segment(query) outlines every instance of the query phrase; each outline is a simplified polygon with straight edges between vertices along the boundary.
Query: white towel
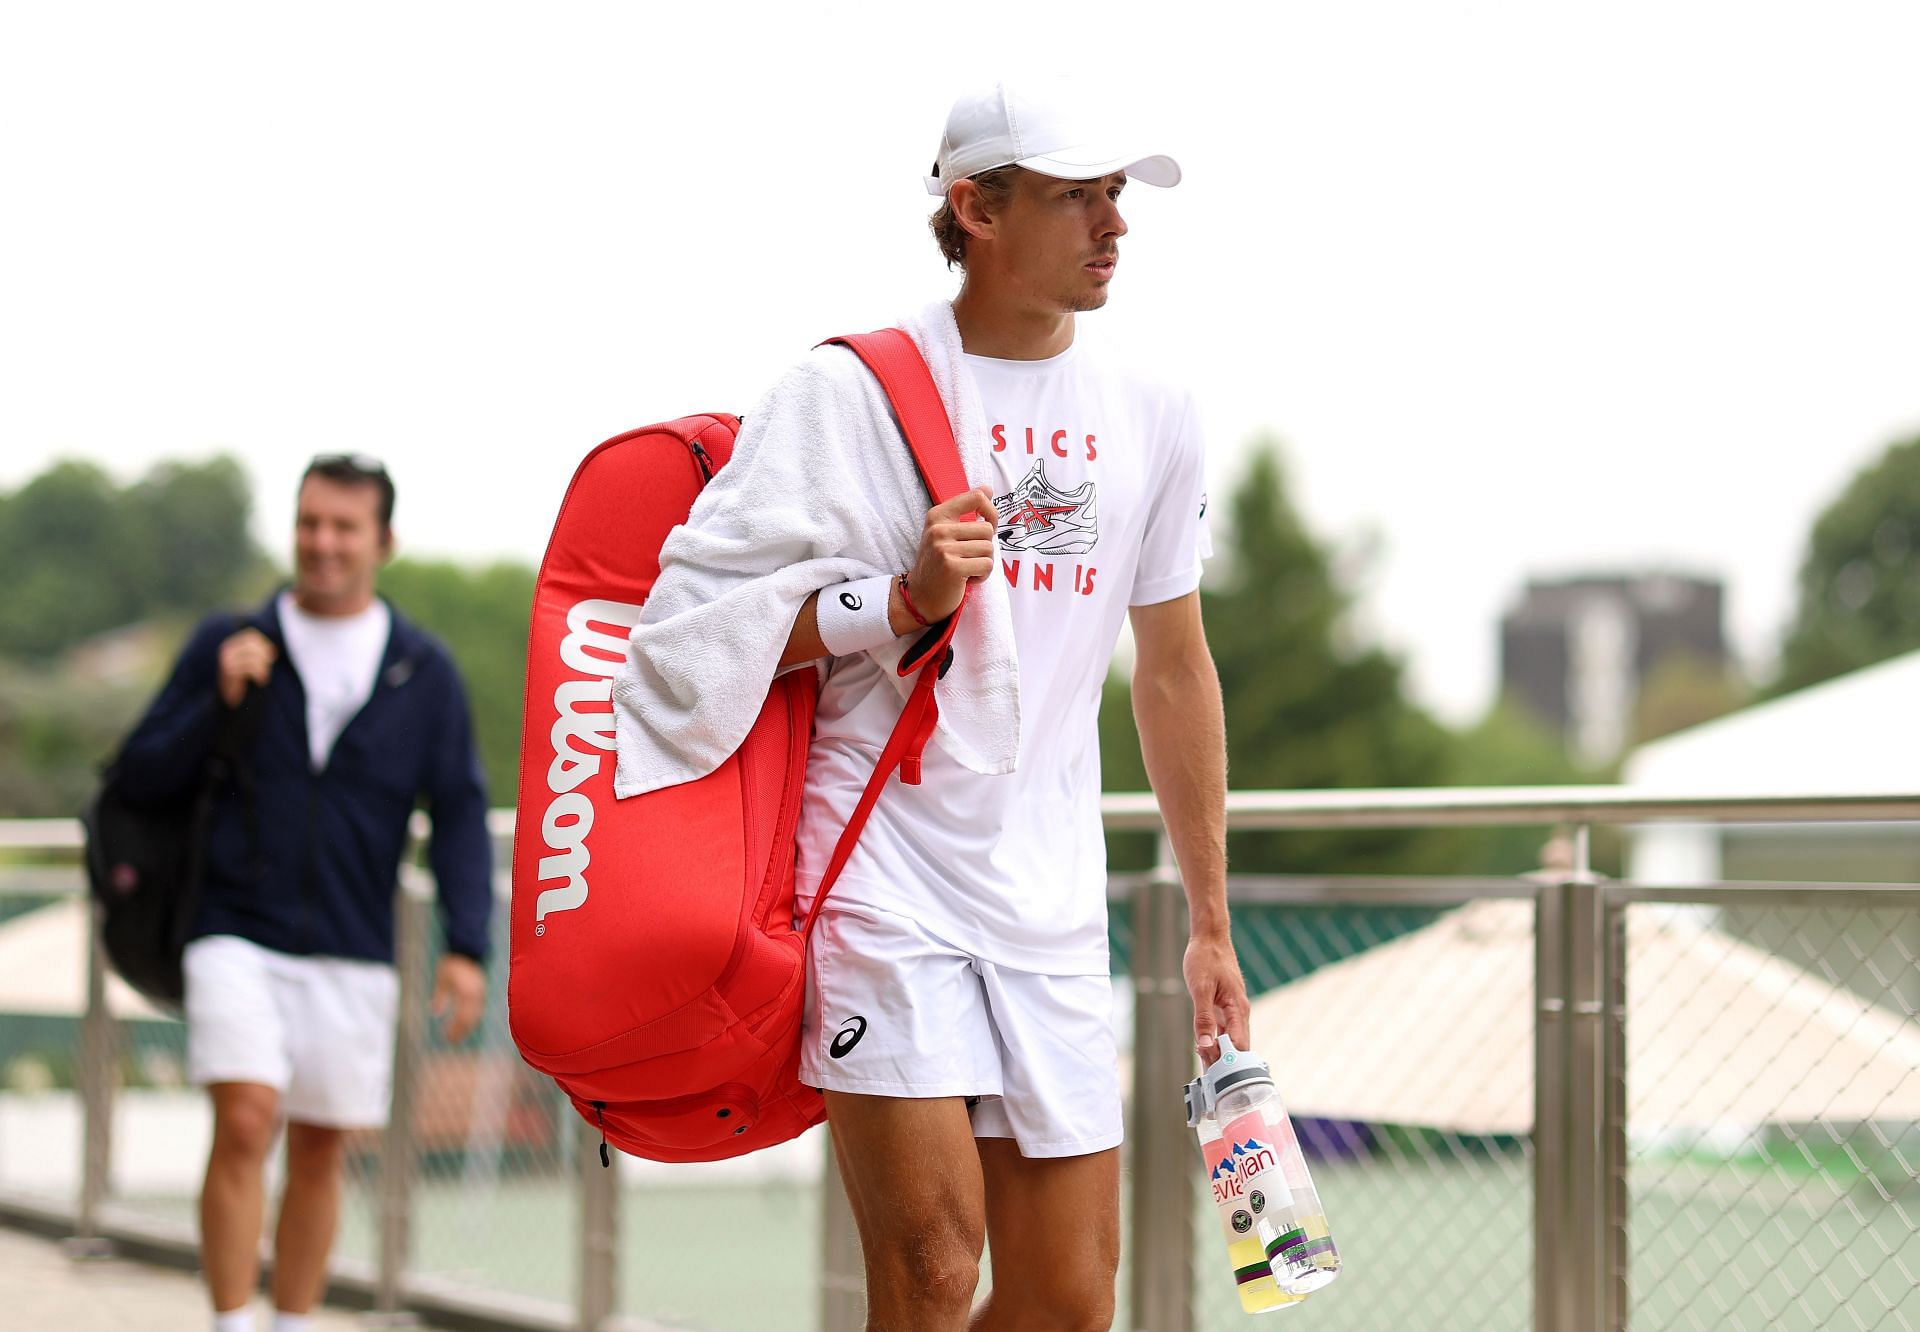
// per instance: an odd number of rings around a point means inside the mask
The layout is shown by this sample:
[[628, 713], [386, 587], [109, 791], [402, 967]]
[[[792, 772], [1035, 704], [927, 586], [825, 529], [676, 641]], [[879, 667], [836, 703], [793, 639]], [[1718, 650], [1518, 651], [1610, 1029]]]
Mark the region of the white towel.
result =
[[[761, 707], [797, 614], [809, 594], [832, 584], [907, 570], [917, 551], [929, 498], [879, 384], [852, 351], [838, 345], [821, 347], [779, 381], [746, 418], [732, 455], [661, 548], [661, 575], [630, 638], [626, 662], [614, 680], [617, 796], [631, 796], [705, 776], [739, 747]], [[991, 576], [973, 588], [953, 641], [954, 664], [937, 688], [941, 717], [932, 741], [972, 772], [1001, 775], [1015, 769], [1020, 733], [1018, 678], [1007, 587]], [[983, 407], [967, 367], [951, 306], [943, 301], [900, 323], [920, 348], [947, 409], [970, 484], [992, 483]], [[912, 684], [895, 671], [912, 638], [899, 639], [871, 653], [904, 697]]]

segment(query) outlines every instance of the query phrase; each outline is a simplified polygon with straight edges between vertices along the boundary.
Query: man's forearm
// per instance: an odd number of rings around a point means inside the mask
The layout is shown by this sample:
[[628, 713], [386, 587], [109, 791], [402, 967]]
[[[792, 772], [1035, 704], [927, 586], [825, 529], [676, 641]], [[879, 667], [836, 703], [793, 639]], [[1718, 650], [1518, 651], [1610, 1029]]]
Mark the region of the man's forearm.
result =
[[1145, 765], [1183, 878], [1193, 935], [1226, 936], [1229, 926], [1226, 896], [1225, 807], [1226, 767], [1223, 707], [1217, 674], [1204, 652], [1152, 676], [1135, 675], [1133, 705]]
[[808, 596], [797, 614], [779, 664], [780, 669], [830, 655], [820, 637], [817, 618], [818, 591]]
[[[818, 626], [818, 600], [820, 593], [816, 591], [807, 598], [797, 614], [779, 664], [781, 669], [831, 655], [822, 640]], [[896, 579], [889, 592], [888, 625], [897, 637], [918, 631], [921, 627], [907, 608]]]
[[486, 827], [487, 807], [484, 792], [477, 792], [478, 799], [434, 805], [428, 858], [433, 871], [446, 938], [447, 950], [484, 964], [489, 955], [489, 922], [493, 906], [492, 883], [492, 844]]

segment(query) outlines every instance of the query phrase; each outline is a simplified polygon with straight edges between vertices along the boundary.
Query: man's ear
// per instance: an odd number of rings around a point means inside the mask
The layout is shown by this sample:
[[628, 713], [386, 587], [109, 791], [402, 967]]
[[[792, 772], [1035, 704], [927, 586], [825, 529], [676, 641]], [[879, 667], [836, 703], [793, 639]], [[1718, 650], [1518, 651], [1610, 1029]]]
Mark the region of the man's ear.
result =
[[986, 208], [977, 184], [968, 178], [955, 181], [949, 190], [949, 201], [957, 221], [970, 237], [983, 240], [993, 240], [996, 233], [995, 218]]
[[391, 561], [395, 556], [397, 545], [395, 534], [390, 526], [383, 530], [381, 541], [381, 553], [380, 562], [383, 566]]

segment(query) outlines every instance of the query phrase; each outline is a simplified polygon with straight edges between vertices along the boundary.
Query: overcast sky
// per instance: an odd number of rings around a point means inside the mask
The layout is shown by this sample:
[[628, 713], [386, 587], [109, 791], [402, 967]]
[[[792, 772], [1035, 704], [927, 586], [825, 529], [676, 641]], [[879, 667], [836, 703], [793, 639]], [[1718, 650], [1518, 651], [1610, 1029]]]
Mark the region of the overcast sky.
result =
[[1210, 425], [1210, 486], [1224, 495], [1257, 434], [1284, 440], [1299, 500], [1317, 529], [1349, 550], [1368, 551], [1362, 624], [1408, 657], [1416, 692], [1452, 720], [1476, 716], [1495, 691], [1497, 619], [1529, 574], [1668, 567], [1726, 577], [1735, 646], [1758, 666], [1778, 641], [1809, 521], [1855, 470], [1920, 422], [1920, 104], [1912, 94], [1920, 5], [1406, 3], [1145, 5], [9, 5], [0, 27], [0, 485], [13, 486], [59, 456], [91, 457], [128, 479], [156, 458], [235, 452], [257, 482], [263, 538], [283, 548], [294, 478], [314, 451], [353, 448], [384, 456], [400, 482], [399, 534], [416, 553], [535, 558], [577, 458], [618, 429], [709, 408], [746, 410], [782, 366], [824, 335], [874, 326], [955, 288], [924, 232], [926, 173], [953, 93], [1004, 73], [1071, 71], [1110, 83], [1188, 179], [1167, 193], [1135, 185], [1111, 305], [1081, 322], [1083, 339], [1192, 385]]

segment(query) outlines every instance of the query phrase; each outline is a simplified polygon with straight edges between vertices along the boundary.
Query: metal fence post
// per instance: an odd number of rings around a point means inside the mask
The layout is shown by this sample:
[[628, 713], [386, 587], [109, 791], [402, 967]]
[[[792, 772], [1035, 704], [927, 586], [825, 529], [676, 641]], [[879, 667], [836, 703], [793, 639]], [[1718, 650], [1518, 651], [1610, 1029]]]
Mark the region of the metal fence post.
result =
[[1626, 1077], [1627, 1073], [1627, 904], [1610, 890], [1605, 893], [1606, 1009], [1604, 1041], [1605, 1077], [1601, 1146], [1606, 1183], [1603, 1249], [1606, 1304], [1604, 1325], [1608, 1332], [1627, 1332], [1630, 1311], [1629, 1268]]
[[383, 1133], [379, 1185], [379, 1230], [374, 1303], [375, 1319], [389, 1326], [402, 1322], [402, 1284], [411, 1253], [413, 1187], [417, 1171], [416, 1111], [419, 1079], [426, 1038], [428, 991], [426, 972], [429, 899], [417, 866], [403, 866], [396, 923], [396, 958], [399, 977], [399, 1017], [394, 1056], [393, 1083], [389, 1119]]
[[1562, 1276], [1566, 1249], [1567, 1173], [1568, 1148], [1565, 1123], [1566, 1053], [1566, 884], [1542, 883], [1536, 903], [1536, 992], [1534, 1146], [1534, 1332], [1558, 1332], [1568, 1326], [1568, 1296]]
[[73, 1238], [67, 1247], [70, 1256], [93, 1257], [110, 1253], [110, 1245], [99, 1235], [99, 1210], [110, 1188], [112, 1149], [112, 1124], [117, 1078], [117, 1035], [106, 997], [107, 964], [101, 939], [99, 906], [88, 897], [87, 995], [81, 1030], [81, 1048], [77, 1079], [83, 1107], [83, 1151], [81, 1185]]
[[1610, 1131], [1609, 1044], [1609, 921], [1604, 890], [1589, 867], [1588, 830], [1582, 826], [1574, 835], [1574, 863], [1557, 881], [1543, 885], [1537, 908], [1536, 972], [1535, 1167], [1536, 1332], [1598, 1332], [1607, 1325], [1612, 1299], [1612, 1254], [1607, 1245], [1614, 1212], [1606, 1140]]
[[1606, 1086], [1604, 1022], [1608, 1005], [1605, 983], [1606, 938], [1601, 887], [1586, 867], [1586, 829], [1579, 830], [1577, 863], [1568, 885], [1569, 1020], [1565, 1028], [1569, 1041], [1567, 1102], [1569, 1159], [1568, 1196], [1573, 1218], [1568, 1234], [1567, 1273], [1573, 1296], [1570, 1332], [1601, 1332], [1609, 1285], [1604, 1248], [1609, 1186], [1602, 1144]]
[[600, 1332], [616, 1312], [618, 1276], [618, 1225], [619, 1173], [616, 1157], [613, 1166], [602, 1166], [599, 1153], [602, 1141], [599, 1132], [583, 1119], [575, 1115], [580, 1195], [578, 1326], [581, 1332]]
[[1134, 903], [1135, 1048], [1130, 1151], [1132, 1180], [1131, 1215], [1130, 1322], [1135, 1332], [1184, 1332], [1192, 1326], [1194, 1219], [1193, 1161], [1179, 1088], [1194, 1074], [1190, 1006], [1182, 968], [1187, 931], [1186, 906], [1167, 836], [1158, 836], [1155, 870], [1141, 887]]
[[821, 1186], [822, 1239], [820, 1288], [821, 1296], [820, 1332], [859, 1332], [865, 1325], [866, 1308], [863, 1256], [854, 1217], [837, 1164], [837, 1156], [830, 1129], [825, 1142], [825, 1164]]

